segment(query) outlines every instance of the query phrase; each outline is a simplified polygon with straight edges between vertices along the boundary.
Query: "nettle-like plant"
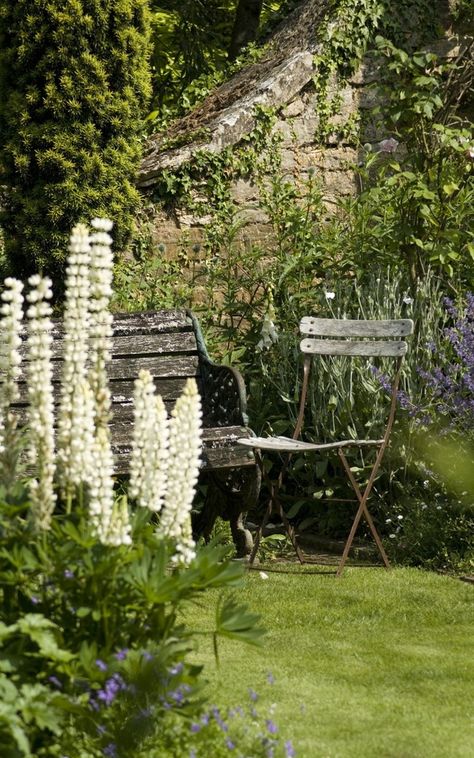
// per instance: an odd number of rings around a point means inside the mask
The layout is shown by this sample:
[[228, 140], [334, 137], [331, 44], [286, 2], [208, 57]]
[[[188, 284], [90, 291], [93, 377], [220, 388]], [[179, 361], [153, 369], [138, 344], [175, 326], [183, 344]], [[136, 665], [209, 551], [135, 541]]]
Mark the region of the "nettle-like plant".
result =
[[75, 0], [64, 3], [59, 0], [19, 0], [15, 3], [1, 0], [0, 6], [0, 183], [2, 189], [1, 222], [4, 232], [8, 272], [23, 278], [41, 269], [59, 279], [64, 269], [67, 238], [72, 225], [98, 215], [112, 216], [116, 223], [116, 245], [122, 250], [134, 226], [134, 215], [139, 199], [133, 178], [139, 161], [142, 119], [150, 92], [149, 51], [149, 14], [147, 0]]
[[[135, 384], [135, 419], [129, 495], [137, 507], [131, 512], [126, 493], [116, 491], [109, 426], [111, 403], [106, 366], [111, 350], [112, 318], [108, 307], [112, 289], [111, 221], [94, 219], [92, 235], [87, 227], [79, 224], [72, 232], [66, 280], [64, 354], [57, 420], [53, 401], [52, 360], [51, 281], [36, 274], [29, 278], [25, 329], [23, 322], [23, 284], [15, 279], [7, 279], [1, 309], [0, 460], [3, 472], [0, 494], [0, 721], [0, 743], [5, 756], [102, 755], [130, 756], [160, 727], [163, 736], [165, 714], [197, 714], [200, 707], [195, 695], [200, 669], [186, 663], [193, 632], [177, 621], [183, 604], [212, 587], [235, 587], [240, 581], [242, 569], [225, 560], [225, 550], [209, 546], [197, 552], [191, 534], [190, 513], [199, 467], [201, 411], [196, 385], [190, 380], [169, 419], [148, 372], [142, 371]], [[256, 643], [262, 631], [256, 626], [257, 616], [228, 598], [217, 607], [214, 642], [222, 635]], [[15, 469], [21, 456], [17, 419], [11, 406], [18, 398], [17, 382], [22, 368], [22, 340], [27, 346], [28, 423], [22, 444], [28, 452], [26, 481]]]

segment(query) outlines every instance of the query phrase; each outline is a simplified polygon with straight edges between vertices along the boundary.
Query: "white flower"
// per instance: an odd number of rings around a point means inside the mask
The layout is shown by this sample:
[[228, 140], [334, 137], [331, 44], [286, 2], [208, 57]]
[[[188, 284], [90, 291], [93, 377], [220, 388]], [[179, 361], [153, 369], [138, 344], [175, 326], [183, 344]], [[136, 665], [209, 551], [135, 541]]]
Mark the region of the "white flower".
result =
[[51, 307], [48, 301], [52, 298], [51, 279], [35, 275], [29, 278], [29, 283], [33, 288], [27, 296], [27, 300], [30, 304], [27, 311], [28, 321], [28, 340], [27, 344], [29, 361], [27, 367], [29, 410], [29, 456], [36, 469], [36, 478], [29, 481], [29, 485], [33, 518], [36, 528], [48, 530], [56, 500], [54, 489], [55, 461], [54, 416], [54, 400], [52, 362], [52, 336]]
[[111, 524], [109, 532], [107, 536], [107, 544], [115, 546], [122, 545], [132, 545], [131, 530], [127, 501], [126, 496], [121, 496], [115, 500], [113, 510]]
[[325, 296], [327, 300], [333, 300], [335, 297], [335, 292], [331, 291], [325, 291]]
[[399, 142], [393, 138], [389, 138], [383, 140], [378, 143], [378, 147], [380, 152], [393, 153], [395, 152], [399, 144]]
[[414, 301], [413, 298], [406, 296], [403, 299], [403, 303], [408, 306], [413, 304]]
[[108, 425], [97, 427], [93, 443], [93, 450], [95, 471], [89, 482], [89, 511], [93, 527], [100, 541], [104, 544], [114, 545], [129, 544], [130, 536], [130, 525], [128, 519], [128, 512], [126, 508], [116, 506], [114, 499], [114, 482], [113, 477], [114, 467], [110, 441], [110, 434]]
[[390, 540], [391, 539], [395, 539], [396, 538], [396, 534], [393, 533], [389, 535]]
[[102, 231], [109, 232], [113, 227], [113, 223], [110, 219], [104, 218], [94, 218], [91, 222], [92, 228]]
[[168, 481], [160, 527], [163, 534], [176, 540], [176, 551], [175, 562], [182, 562], [188, 564], [194, 555], [194, 544], [191, 532], [190, 513], [199, 472], [201, 445], [201, 403], [195, 380], [189, 378], [181, 396], [177, 401], [169, 425], [169, 450]]
[[260, 339], [255, 348], [260, 351], [271, 348], [273, 344], [278, 341], [278, 333], [274, 322], [275, 314], [272, 304], [270, 304], [266, 313], [265, 313], [262, 325]]
[[113, 267], [113, 257], [111, 249], [112, 238], [105, 231], [101, 231], [100, 223], [112, 224], [106, 220], [95, 219], [96, 232], [91, 235], [90, 280], [90, 299], [89, 303], [90, 323], [90, 362], [91, 366], [89, 376], [96, 403], [96, 423], [107, 423], [110, 418], [111, 400], [106, 368], [106, 363], [111, 359], [113, 327], [113, 318], [110, 312], [110, 300], [112, 293]]
[[88, 228], [82, 224], [77, 224], [71, 233], [66, 279], [65, 311], [63, 320], [64, 334], [64, 348], [60, 395], [60, 406], [58, 422], [58, 470], [60, 483], [63, 489], [71, 494], [71, 488], [87, 480], [93, 469], [92, 450], [94, 435], [94, 407], [93, 396], [87, 381], [87, 368], [90, 318], [89, 309], [90, 285], [89, 277], [90, 255], [90, 244]]
[[19, 397], [17, 381], [21, 373], [21, 357], [19, 350], [22, 340], [23, 303], [24, 299], [22, 293], [23, 285], [21, 281], [9, 277], [4, 282], [6, 288], [1, 295], [2, 304], [0, 308], [1, 320], [0, 339], [0, 368], [3, 374], [1, 389], [1, 406], [5, 409]]
[[148, 370], [141, 370], [138, 378], [135, 382], [134, 395], [134, 423], [132, 453], [130, 465], [130, 496], [137, 499], [140, 505], [158, 513], [161, 509], [166, 489], [168, 460], [168, 420], [166, 410], [162, 398], [156, 395], [152, 376]]
[[14, 434], [16, 426], [16, 418], [9, 410], [10, 404], [19, 398], [19, 392], [17, 382], [21, 374], [21, 356], [19, 350], [21, 342], [23, 311], [23, 298], [22, 294], [23, 285], [21, 281], [9, 277], [5, 281], [5, 289], [1, 296], [2, 304], [0, 308], [0, 313], [2, 317], [0, 321], [0, 370], [2, 374], [2, 382], [0, 386], [0, 453], [10, 446], [9, 435]]

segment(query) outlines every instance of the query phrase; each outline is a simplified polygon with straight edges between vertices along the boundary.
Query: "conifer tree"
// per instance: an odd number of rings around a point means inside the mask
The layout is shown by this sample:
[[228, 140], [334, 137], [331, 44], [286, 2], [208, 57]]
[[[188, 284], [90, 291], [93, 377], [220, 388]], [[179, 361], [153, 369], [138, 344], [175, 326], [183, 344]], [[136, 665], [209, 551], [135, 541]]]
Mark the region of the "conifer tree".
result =
[[0, 0], [0, 225], [3, 229], [9, 273], [24, 277], [39, 268], [61, 282], [69, 230], [79, 221], [88, 221], [95, 216], [112, 218], [115, 223], [114, 235], [117, 250], [124, 246], [133, 228], [133, 216], [138, 200], [134, 177], [140, 154], [140, 128], [150, 90], [148, 0]]

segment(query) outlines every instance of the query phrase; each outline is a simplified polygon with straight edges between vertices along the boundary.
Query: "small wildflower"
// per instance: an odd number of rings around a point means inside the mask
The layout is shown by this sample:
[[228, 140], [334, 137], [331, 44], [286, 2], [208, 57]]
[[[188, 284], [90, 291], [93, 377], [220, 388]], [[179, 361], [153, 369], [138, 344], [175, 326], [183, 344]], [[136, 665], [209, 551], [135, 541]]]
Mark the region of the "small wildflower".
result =
[[104, 672], [108, 670], [108, 666], [107, 665], [104, 661], [100, 659], [96, 659], [95, 662], [95, 664], [99, 670]]
[[234, 750], [235, 748], [235, 744], [228, 736], [225, 741], [225, 743], [228, 749], [230, 750]]
[[275, 316], [274, 308], [272, 303], [270, 303], [264, 317], [260, 334], [260, 339], [255, 347], [259, 351], [271, 348], [278, 340], [278, 333], [274, 322]]
[[115, 653], [115, 658], [120, 661], [125, 660], [128, 654], [129, 650], [128, 648], [123, 648]]
[[403, 303], [408, 306], [413, 304], [414, 301], [413, 298], [406, 296], [403, 299]]
[[176, 676], [182, 673], [184, 669], [184, 665], [181, 661], [169, 669], [169, 672], [171, 676]]
[[52, 675], [48, 677], [48, 681], [57, 688], [60, 689], [62, 688], [62, 684], [58, 678], [54, 675]]
[[393, 138], [389, 138], [381, 141], [378, 144], [379, 151], [391, 154], [395, 152], [399, 144], [399, 142]]
[[289, 740], [287, 741], [286, 741], [284, 746], [285, 748], [285, 758], [293, 758], [297, 755], [291, 741]]
[[249, 697], [251, 701], [256, 702], [258, 699], [258, 695], [256, 691], [251, 688], [249, 688], [248, 691]]
[[66, 579], [73, 579], [75, 575], [74, 576], [74, 572], [70, 569], [65, 569], [63, 573], [63, 574]]
[[190, 731], [193, 733], [197, 733], [201, 730], [202, 726], [201, 724], [194, 722], [190, 724]]
[[333, 300], [335, 297], [335, 292], [331, 291], [325, 291], [325, 298], [328, 300]]
[[389, 536], [390, 539], [394, 539], [396, 538], [396, 534], [392, 533]]
[[267, 719], [266, 722], [267, 729], [270, 734], [275, 734], [278, 732], [278, 728], [274, 721], [270, 719]]

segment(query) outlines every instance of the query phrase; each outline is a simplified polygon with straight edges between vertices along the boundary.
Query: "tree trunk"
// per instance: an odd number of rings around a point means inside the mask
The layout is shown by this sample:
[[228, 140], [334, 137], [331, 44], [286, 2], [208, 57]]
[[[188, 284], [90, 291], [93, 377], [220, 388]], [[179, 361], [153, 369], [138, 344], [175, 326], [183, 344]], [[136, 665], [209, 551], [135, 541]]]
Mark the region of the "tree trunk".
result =
[[239, 0], [235, 17], [228, 54], [229, 60], [235, 60], [241, 51], [251, 42], [255, 40], [258, 29], [263, 0]]

